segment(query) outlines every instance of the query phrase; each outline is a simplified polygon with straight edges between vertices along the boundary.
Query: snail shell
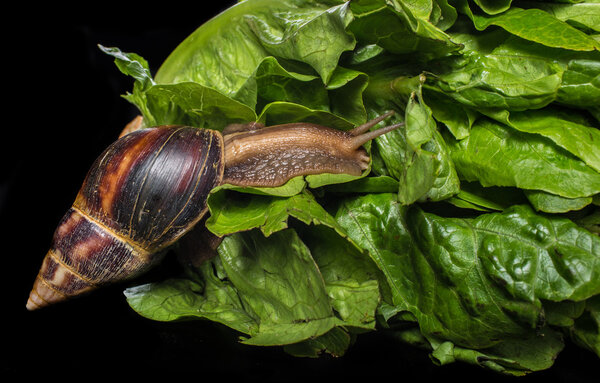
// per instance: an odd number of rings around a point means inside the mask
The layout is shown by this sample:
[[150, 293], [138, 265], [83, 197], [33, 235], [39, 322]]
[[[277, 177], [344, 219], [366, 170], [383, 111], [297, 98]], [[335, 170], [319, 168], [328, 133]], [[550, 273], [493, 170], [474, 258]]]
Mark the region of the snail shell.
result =
[[87, 175], [74, 203], [61, 220], [55, 232], [50, 249], [44, 259], [26, 306], [31, 310], [87, 292], [101, 285], [135, 277], [160, 261], [163, 250], [179, 238], [199, 221], [207, 210], [206, 201], [209, 192], [220, 183], [223, 172], [223, 142], [221, 134], [215, 131], [183, 127], [166, 126], [158, 128], [138, 130], [123, 137], [108, 147], [96, 161]]

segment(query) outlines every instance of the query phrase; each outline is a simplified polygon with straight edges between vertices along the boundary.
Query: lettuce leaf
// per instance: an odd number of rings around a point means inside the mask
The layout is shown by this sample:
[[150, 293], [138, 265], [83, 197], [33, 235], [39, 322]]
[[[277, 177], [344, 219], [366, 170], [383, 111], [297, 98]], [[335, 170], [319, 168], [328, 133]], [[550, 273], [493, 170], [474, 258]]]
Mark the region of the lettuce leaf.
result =
[[600, 49], [600, 44], [595, 39], [558, 18], [543, 10], [536, 8], [524, 9], [516, 7], [504, 7], [494, 11], [493, 15], [487, 14], [478, 14], [472, 11], [468, 4], [467, 0], [457, 0], [457, 8], [471, 18], [476, 29], [483, 30], [492, 25], [498, 26], [517, 36], [551, 47], [564, 48], [579, 51], [591, 51]]
[[478, 181], [484, 186], [514, 186], [527, 190], [542, 190], [550, 193], [569, 198], [590, 197], [600, 192], [600, 173], [541, 135], [524, 133], [488, 119], [481, 119], [472, 129], [468, 137], [459, 141], [447, 137], [453, 162], [462, 178], [468, 181]]
[[[138, 108], [146, 125], [181, 124], [220, 130], [232, 123], [259, 122], [267, 125], [305, 121], [345, 130], [392, 109], [397, 112], [388, 123], [405, 122], [403, 127], [378, 138], [365, 146], [373, 161], [361, 176], [323, 174], [295, 178], [279, 188], [243, 188], [225, 184], [215, 188], [208, 199], [209, 213], [198, 229], [217, 237], [220, 244], [209, 259], [183, 264], [180, 275], [125, 289], [126, 300], [138, 314], [156, 321], [207, 320], [223, 324], [238, 334], [243, 344], [280, 347], [297, 357], [343, 356], [364, 331], [383, 331], [392, 338], [428, 350], [434, 364], [468, 363], [508, 375], [521, 375], [550, 368], [569, 338], [576, 344], [600, 356], [600, 106], [600, 59], [596, 3], [583, 1], [535, 2], [444, 0], [312, 0], [244, 0], [216, 16], [182, 42], [153, 75], [143, 57], [111, 47], [100, 48], [114, 58], [117, 69], [133, 79], [133, 89], [123, 97]], [[174, 253], [190, 250], [204, 256], [207, 243], [190, 242], [171, 248]]]
[[[265, 57], [272, 56], [301, 62], [318, 74], [324, 83], [328, 83], [336, 67], [340, 55], [345, 51], [353, 49], [355, 44], [354, 37], [344, 29], [352, 19], [352, 14], [348, 10], [348, 4], [342, 1], [331, 7], [325, 2], [298, 0], [260, 0], [258, 1], [242, 1], [201, 26], [176, 48], [158, 70], [155, 78], [158, 83], [177, 83], [190, 81], [212, 88], [252, 106], [252, 100], [236, 94], [245, 84]], [[248, 95], [247, 91], [240, 94]]]
[[[399, 313], [406, 311], [413, 315], [424, 337], [454, 346], [474, 350], [498, 348], [517, 339], [535, 338], [546, 324], [543, 302], [584, 301], [597, 295], [600, 290], [598, 261], [600, 238], [564, 218], [554, 218], [538, 215], [525, 205], [516, 205], [500, 213], [489, 213], [470, 219], [441, 217], [424, 211], [416, 206], [406, 207], [401, 205], [395, 194], [373, 194], [347, 199], [341, 203], [336, 218], [347, 231], [349, 236], [367, 250], [388, 280], [392, 293], [391, 303]], [[555, 339], [548, 344], [554, 355], [561, 349]], [[524, 357], [515, 348], [509, 358]]]

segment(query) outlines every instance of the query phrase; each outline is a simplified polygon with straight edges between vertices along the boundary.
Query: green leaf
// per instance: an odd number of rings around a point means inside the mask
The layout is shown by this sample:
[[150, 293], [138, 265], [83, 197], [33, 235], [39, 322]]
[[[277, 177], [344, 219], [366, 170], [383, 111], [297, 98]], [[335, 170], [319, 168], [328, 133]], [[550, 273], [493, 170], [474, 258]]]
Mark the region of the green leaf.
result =
[[432, 14], [429, 21], [442, 31], [445, 31], [454, 25], [457, 18], [457, 11], [453, 6], [448, 3], [448, 0], [435, 0], [433, 3], [433, 7]]
[[269, 18], [248, 13], [244, 16], [244, 20], [257, 37], [264, 49], [274, 56], [304, 62], [312, 66], [321, 77], [324, 84], [328, 84], [342, 52], [352, 50], [356, 44], [352, 35], [345, 31], [353, 17], [347, 2], [328, 8], [313, 2], [295, 1], [301, 5], [292, 12], [288, 10], [281, 12], [272, 11]]
[[574, 210], [579, 210], [592, 203], [592, 197], [571, 198], [567, 198], [541, 191], [531, 190], [526, 190], [524, 193], [534, 208], [538, 211], [553, 213], [563, 213]]
[[596, 32], [600, 32], [600, 3], [596, 2], [591, 2], [579, 1], [573, 4], [556, 4], [541, 2], [535, 5], [545, 11], [546, 11], [558, 19], [566, 22], [579, 29], [588, 29]]
[[135, 80], [133, 92], [126, 95], [125, 98], [138, 107], [144, 116], [152, 116], [146, 104], [147, 102], [144, 92], [155, 84], [150, 72], [149, 66], [146, 60], [140, 56], [134, 53], [126, 53], [117, 48], [109, 48], [99, 45], [99, 48], [105, 53], [114, 57], [116, 65], [121, 72], [134, 78]]
[[460, 0], [458, 8], [464, 13], [470, 17], [477, 29], [481, 31], [487, 28], [491, 25], [496, 25], [519, 37], [529, 40], [551, 47], [562, 48], [579, 51], [591, 51], [600, 49], [600, 44], [583, 32], [556, 18], [550, 14], [540, 9], [533, 8], [527, 9], [512, 7], [501, 13], [493, 16], [482, 14], [477, 14], [471, 11], [467, 4], [467, 0]]
[[99, 48], [105, 53], [114, 57], [116, 65], [122, 73], [131, 76], [141, 84], [142, 89], [145, 89], [154, 84], [148, 63], [144, 58], [134, 53], [129, 53], [123, 52], [119, 49], [114, 47], [105, 47], [99, 44]]
[[380, 301], [380, 288], [384, 289], [385, 279], [371, 259], [356, 246], [327, 226], [321, 225], [317, 226], [305, 226], [297, 228], [299, 234], [309, 249], [318, 266], [322, 276], [336, 316], [343, 321], [346, 327], [368, 330], [375, 330], [375, 314]]
[[433, 4], [432, 0], [410, 0], [408, 1], [404, 1], [402, 2], [405, 9], [409, 10], [413, 16], [421, 19], [428, 20], [433, 10]]
[[557, 94], [557, 101], [566, 105], [577, 107], [596, 107], [600, 102], [600, 61], [581, 59], [575, 59], [568, 62], [567, 71], [564, 72], [562, 82]]
[[263, 108], [258, 117], [258, 121], [268, 126], [286, 123], [301, 122], [313, 123], [342, 130], [349, 130], [355, 125], [342, 117], [327, 111], [311, 109], [303, 105], [281, 101], [276, 101], [268, 104]]
[[423, 96], [431, 110], [434, 118], [439, 122], [443, 123], [454, 136], [457, 139], [462, 139], [466, 137], [470, 134], [470, 130], [478, 115], [478, 113], [472, 109], [467, 107], [461, 108], [457, 108], [455, 103], [452, 98], [439, 91], [436, 91], [431, 88], [424, 88]]
[[[253, 106], [258, 98], [257, 110], [262, 110], [261, 117], [263, 121], [270, 115], [281, 112], [277, 110], [289, 108], [290, 117], [281, 123], [286, 123], [292, 120], [318, 122], [324, 125], [330, 126], [331, 121], [337, 118], [333, 115], [342, 116], [354, 125], [360, 124], [366, 121], [366, 112], [362, 100], [362, 94], [367, 85], [368, 77], [363, 73], [337, 66], [328, 85], [324, 87], [320, 80], [315, 76], [290, 71], [286, 69], [274, 57], [267, 57], [261, 63], [254, 74], [239, 91], [237, 97], [246, 97]], [[329, 118], [319, 117], [318, 113], [322, 116], [329, 114]], [[341, 122], [335, 121], [334, 126], [339, 126]], [[239, 96], [245, 92], [249, 96]], [[272, 116], [270, 124], [274, 124]], [[344, 129], [348, 129], [348, 125], [344, 125]]]
[[560, 333], [547, 328], [538, 333], [519, 339], [513, 339], [507, 340], [495, 346], [480, 350], [466, 348], [455, 345], [451, 342], [424, 337], [417, 328], [410, 327], [405, 329], [394, 331], [392, 336], [399, 341], [413, 345], [431, 352], [430, 356], [433, 362], [438, 365], [444, 365], [458, 361], [470, 364], [506, 375], [515, 376], [524, 376], [532, 372], [544, 370], [552, 366], [555, 359], [564, 346]]
[[484, 211], [502, 211], [514, 205], [527, 203], [527, 200], [520, 189], [515, 188], [503, 187], [483, 187], [477, 182], [461, 182], [461, 189], [453, 200], [450, 202], [459, 207], [464, 207]]
[[404, 119], [406, 126], [379, 137], [375, 140], [379, 154], [391, 176], [398, 180], [400, 201], [407, 205], [419, 200], [427, 200], [438, 201], [449, 197], [459, 191], [459, 179], [450, 158], [448, 149], [438, 130], [430, 108], [424, 103], [420, 87], [411, 94], [406, 107]]
[[310, 357], [315, 358], [319, 357], [322, 352], [326, 352], [335, 357], [339, 357], [343, 356], [351, 344], [352, 338], [349, 334], [339, 327], [336, 327], [328, 332], [318, 337], [293, 344], [284, 346], [284, 350], [291, 355], [298, 357]]
[[211, 129], [222, 129], [230, 123], [243, 123], [257, 120], [257, 117], [253, 109], [211, 88], [192, 82], [186, 82], [168, 85], [158, 85], [152, 78], [146, 61], [141, 57], [132, 53], [125, 53], [116, 48], [107, 48], [100, 46], [104, 52], [115, 57], [115, 62], [120, 70], [125, 74], [132, 76], [135, 80], [133, 92], [123, 97], [139, 108], [143, 116], [145, 126], [151, 126], [171, 124], [184, 124], [200, 128], [205, 127]]
[[512, 2], [512, 0], [472, 0], [478, 6], [486, 13], [490, 15], [493, 15], [501, 13], [509, 9]]
[[563, 69], [559, 64], [545, 59], [513, 54], [508, 55], [471, 53], [463, 57], [451, 58], [439, 62], [437, 67], [431, 69], [435, 74], [428, 77], [425, 88], [432, 87], [432, 91], [441, 92], [469, 108], [477, 110], [485, 109], [504, 110], [524, 110], [542, 108], [555, 100], [560, 86]]
[[[600, 57], [600, 51], [596, 50], [592, 51], [577, 51], [554, 47], [550, 47], [525, 39], [512, 35], [501, 29], [494, 30], [492, 29], [481, 34], [473, 35], [467, 35], [473, 38], [482, 38], [486, 40], [487, 48], [490, 51], [485, 53], [492, 53], [500, 55], [514, 55], [532, 57], [549, 61], [556, 62], [564, 68], [568, 66], [569, 62], [573, 60], [586, 60], [597, 61]], [[474, 49], [481, 51], [480, 47]]]
[[[408, 216], [408, 208], [403, 208], [388, 195], [370, 195], [345, 202], [336, 217], [352, 238], [367, 250], [385, 275], [392, 291], [393, 303], [400, 310], [408, 311], [415, 315], [423, 333], [450, 340], [457, 344], [470, 347], [488, 347], [495, 344], [493, 340], [525, 333], [527, 327], [534, 327], [540, 312], [533, 302], [514, 302], [500, 299], [500, 294], [487, 286], [486, 276], [479, 274], [478, 269], [472, 267], [476, 252], [472, 245], [465, 243], [466, 236], [456, 242], [435, 240], [438, 246], [449, 245], [463, 249], [464, 253], [449, 249], [446, 256], [438, 259], [428, 251], [423, 253], [421, 246], [428, 247], [434, 244], [416, 239], [409, 228], [415, 223]], [[505, 312], [514, 313], [515, 318], [508, 317]], [[505, 309], [498, 308], [499, 304], [507, 304]], [[453, 229], [447, 233], [458, 233]], [[448, 263], [444, 267], [439, 263]]]
[[[235, 98], [259, 110], [265, 109], [271, 103], [287, 103], [299, 105], [310, 110], [328, 112], [343, 116], [354, 124], [363, 123], [366, 119], [366, 114], [362, 99], [362, 94], [367, 85], [368, 77], [363, 73], [337, 66], [332, 74], [328, 85], [324, 87], [320, 78], [313, 74], [311, 69], [296, 62], [291, 62], [269, 56], [261, 62], [254, 73], [236, 93]], [[281, 63], [285, 63], [285, 68]]]
[[472, 202], [467, 198], [461, 198], [463, 197], [459, 191], [458, 195], [450, 198], [444, 201], [456, 207], [464, 209], [471, 209], [477, 211], [488, 212], [494, 210], [488, 208]]
[[525, 112], [514, 112], [500, 121], [522, 132], [538, 134], [551, 140], [557, 145], [563, 148], [579, 158], [596, 171], [600, 172], [600, 130], [586, 123], [585, 120], [571, 110], [554, 108], [546, 108], [538, 110], [533, 110]]
[[545, 315], [545, 320], [548, 325], [559, 327], [572, 327], [576, 319], [581, 316], [585, 308], [587, 300], [578, 302], [568, 301], [557, 302], [545, 301], [543, 303]]
[[366, 121], [367, 115], [363, 102], [362, 95], [368, 84], [368, 75], [351, 69], [346, 69], [338, 65], [333, 73], [327, 88], [329, 92], [331, 108], [332, 113], [342, 116], [353, 124], [358, 125]]
[[286, 63], [287, 68], [283, 67], [282, 62], [271, 56], [266, 56], [258, 65], [255, 71], [240, 88], [235, 94], [235, 98], [260, 111], [268, 103], [274, 101], [282, 101], [298, 103], [314, 109], [320, 109], [327, 110], [329, 102], [327, 93], [323, 87], [319, 78], [308, 68]]
[[224, 94], [233, 97], [252, 75], [263, 59], [268, 56], [300, 61], [312, 67], [326, 85], [334, 70], [341, 53], [354, 48], [354, 38], [345, 31], [345, 27], [351, 19], [347, 4], [340, 1], [338, 5], [330, 6], [323, 2], [299, 0], [256, 0], [240, 2], [201, 26], [178, 46], [162, 65], [156, 75], [156, 82], [161, 83], [175, 83], [191, 81], [218, 90]]
[[545, 370], [553, 365], [555, 359], [564, 346], [561, 334], [550, 329], [546, 328], [538, 334], [532, 334], [521, 339], [513, 339], [507, 340], [495, 346], [482, 350], [476, 350], [457, 347], [450, 342], [444, 342], [438, 345], [434, 343], [436, 347], [431, 354], [433, 360], [440, 366], [457, 360], [486, 368], [503, 374], [515, 376], [523, 376], [535, 371]]
[[433, 167], [436, 165], [435, 154], [424, 150], [417, 152], [411, 150], [404, 135], [404, 131], [397, 130], [379, 138], [376, 142], [378, 148], [378, 152], [391, 176], [398, 180], [399, 189], [398, 194], [403, 204], [411, 204], [424, 197], [434, 186], [437, 169]]
[[[547, 62], [559, 64], [563, 72], [561, 82], [556, 95], [556, 100], [562, 104], [577, 108], [588, 108], [597, 105], [600, 101], [600, 92], [598, 83], [600, 76], [600, 69], [597, 64], [600, 59], [600, 51], [585, 52], [568, 50], [559, 48], [551, 48], [514, 36], [510, 36], [500, 40], [501, 44], [489, 48], [493, 54], [500, 56], [515, 56], [529, 58], [533, 58]], [[490, 35], [488, 44], [494, 45], [491, 43], [498, 40], [492, 38], [494, 32], [485, 32]]]
[[445, 137], [451, 152], [452, 159], [461, 178], [468, 181], [478, 181], [484, 186], [514, 186], [522, 189], [539, 190], [569, 198], [589, 197], [600, 192], [600, 174], [563, 149], [558, 147], [547, 138], [537, 135], [520, 132], [494, 121], [481, 119], [473, 126], [470, 136], [458, 142], [447, 135]]
[[424, 103], [420, 92], [415, 92], [410, 96], [405, 112], [406, 134], [407, 142], [412, 150], [418, 150], [424, 144], [430, 141], [436, 131], [436, 124], [431, 111]]
[[150, 319], [160, 321], [173, 321], [181, 319], [202, 318], [221, 323], [245, 334], [257, 332], [258, 322], [254, 315], [246, 310], [235, 287], [215, 273], [215, 269], [222, 269], [220, 260], [216, 258], [201, 265], [198, 271], [202, 277], [201, 282], [189, 279], [168, 279], [162, 282], [141, 285], [128, 288], [124, 291], [128, 304], [139, 314]]
[[350, 8], [354, 15], [354, 19], [348, 28], [360, 42], [371, 44], [376, 44], [391, 53], [400, 54], [415, 52], [428, 56], [442, 56], [450, 52], [457, 51], [461, 47], [452, 41], [448, 35], [429, 22], [427, 9], [419, 8], [416, 2], [409, 3], [396, 1], [388, 2], [381, 0], [361, 0], [350, 2]]
[[380, 300], [380, 281], [384, 281], [378, 270], [369, 258], [348, 241], [323, 225], [301, 228], [308, 247], [292, 229], [275, 231], [267, 238], [261, 232], [254, 230], [226, 237], [218, 250], [220, 256], [204, 263], [196, 270], [197, 276], [186, 279], [171, 279], [163, 282], [134, 287], [126, 290], [127, 301], [139, 314], [154, 320], [168, 321], [193, 318], [203, 318], [222, 323], [249, 336], [245, 343], [259, 345], [288, 345], [300, 342], [305, 343], [289, 348], [298, 354], [308, 346], [320, 345], [335, 355], [342, 354], [350, 343], [342, 341], [350, 336], [342, 329], [335, 330], [334, 325], [365, 330], [374, 330], [376, 309]]
[[[589, 213], [573, 219], [580, 226], [591, 232], [596, 234], [600, 236], [600, 208], [590, 209]], [[600, 196], [597, 195], [592, 198], [592, 204], [596, 205], [600, 205]]]
[[306, 183], [303, 176], [299, 176], [291, 179], [281, 186], [275, 187], [245, 187], [228, 184], [223, 184], [218, 186], [212, 190], [212, 193], [216, 193], [222, 190], [232, 190], [244, 193], [280, 197], [288, 197], [296, 195], [302, 192], [306, 187]]
[[583, 347], [590, 350], [600, 357], [600, 295], [598, 295], [589, 299], [585, 302], [585, 311], [581, 316], [577, 318], [571, 332], [571, 336], [574, 341]]
[[288, 220], [291, 216], [307, 224], [316, 224], [325, 225], [337, 230], [340, 235], [344, 234], [337, 223], [308, 191], [288, 197], [279, 197], [231, 192], [226, 190], [222, 190], [211, 194], [208, 200], [210, 215], [206, 222], [206, 227], [217, 236], [223, 236], [233, 233], [259, 228], [265, 236], [269, 236], [288, 227]]
[[144, 93], [144, 97], [146, 112], [144, 116], [145, 123], [149, 126], [175, 124], [183, 124], [200, 128], [205, 128], [221, 130], [229, 124], [256, 121], [257, 117], [253, 109], [212, 89], [193, 82], [165, 85], [155, 85], [147, 89]]
[[585, 299], [600, 293], [600, 266], [597, 261], [600, 249], [600, 238], [579, 227], [567, 219], [537, 215], [525, 206], [515, 206], [500, 213], [484, 214], [472, 219], [445, 218], [424, 212], [416, 207], [402, 207], [392, 194], [374, 194], [343, 200], [336, 217], [351, 238], [368, 252], [388, 280], [395, 305], [401, 310], [410, 312], [415, 316], [424, 335], [447, 340], [462, 347], [478, 349], [495, 345], [501, 339], [531, 335], [543, 321], [541, 299], [556, 301]]
[[258, 329], [248, 338], [242, 341], [247, 344], [258, 345], [280, 345], [294, 343], [325, 334], [334, 327], [337, 322], [330, 305], [323, 279], [308, 249], [293, 230], [285, 230], [274, 233], [267, 239], [257, 230], [226, 236], [218, 250], [227, 277], [236, 288], [246, 310], [250, 310], [259, 320]]

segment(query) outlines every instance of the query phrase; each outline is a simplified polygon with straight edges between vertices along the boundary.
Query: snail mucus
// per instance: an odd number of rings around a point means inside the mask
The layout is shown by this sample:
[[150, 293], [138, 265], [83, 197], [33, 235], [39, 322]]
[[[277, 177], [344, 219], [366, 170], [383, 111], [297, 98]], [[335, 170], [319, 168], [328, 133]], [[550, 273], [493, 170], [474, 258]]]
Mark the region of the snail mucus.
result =
[[59, 222], [28, 299], [26, 308], [33, 310], [89, 292], [101, 286], [131, 279], [145, 272], [161, 260], [166, 249], [194, 227], [207, 212], [207, 198], [212, 189], [223, 183], [245, 187], [277, 187], [296, 176], [325, 173], [361, 175], [368, 166], [370, 159], [363, 145], [374, 138], [397, 128], [403, 124], [394, 124], [371, 131], [375, 125], [392, 115], [391, 111], [348, 131], [344, 131], [309, 123], [294, 123], [265, 127], [255, 123], [230, 125], [221, 131], [174, 125], [143, 128], [139, 118], [131, 122], [116, 140], [97, 158], [88, 172], [72, 206]]

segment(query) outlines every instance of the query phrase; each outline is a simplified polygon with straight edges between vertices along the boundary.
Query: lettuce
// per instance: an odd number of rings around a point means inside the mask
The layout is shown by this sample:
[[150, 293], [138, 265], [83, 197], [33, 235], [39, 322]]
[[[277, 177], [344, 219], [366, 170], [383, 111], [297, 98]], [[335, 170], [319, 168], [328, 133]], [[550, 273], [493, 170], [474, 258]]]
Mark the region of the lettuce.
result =
[[[173, 51], [154, 76], [143, 57], [114, 48], [100, 47], [114, 58], [118, 69], [135, 80], [131, 92], [123, 96], [140, 109], [146, 125], [181, 124], [220, 129], [231, 123], [257, 121], [267, 125], [304, 120], [346, 130], [391, 108], [398, 111], [392, 120], [406, 125], [366, 145], [372, 157], [370, 168], [360, 177], [324, 175], [298, 177], [279, 188], [240, 188], [222, 185], [209, 196], [209, 215], [197, 229], [219, 238], [214, 254], [202, 262], [184, 263], [181, 276], [125, 289], [126, 302], [140, 315], [157, 321], [206, 320], [221, 323], [239, 334], [243, 344], [281, 347], [294, 356], [316, 357], [322, 353], [343, 356], [358, 335], [368, 331], [387, 332], [394, 338], [429, 350], [434, 364], [469, 363], [513, 376], [549, 369], [568, 339], [600, 357], [600, 46], [597, 29], [600, 12], [596, 2], [527, 2], [447, 0], [402, 1], [398, 0], [248, 0], [239, 2], [199, 27]], [[171, 250], [191, 256], [205, 254], [206, 245], [189, 236]]]

